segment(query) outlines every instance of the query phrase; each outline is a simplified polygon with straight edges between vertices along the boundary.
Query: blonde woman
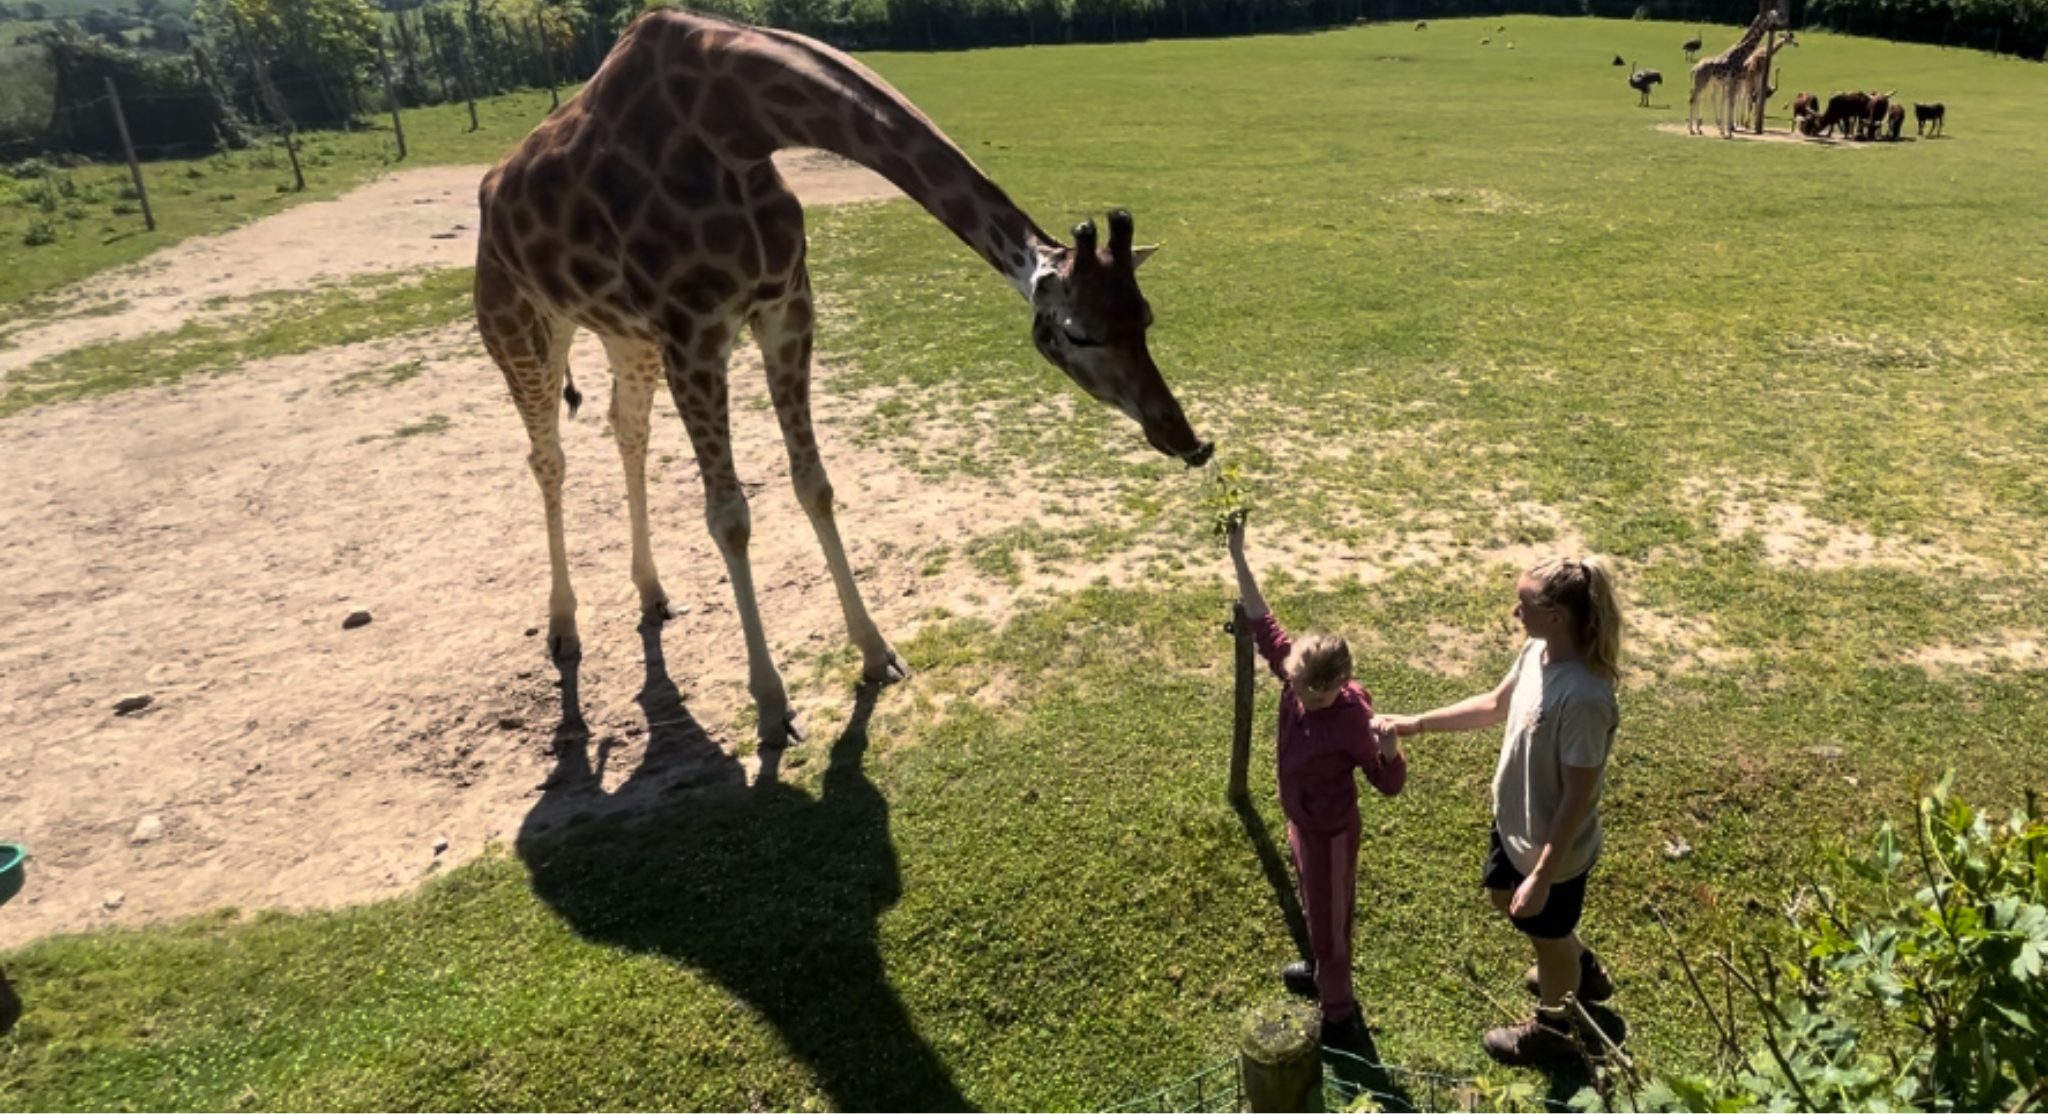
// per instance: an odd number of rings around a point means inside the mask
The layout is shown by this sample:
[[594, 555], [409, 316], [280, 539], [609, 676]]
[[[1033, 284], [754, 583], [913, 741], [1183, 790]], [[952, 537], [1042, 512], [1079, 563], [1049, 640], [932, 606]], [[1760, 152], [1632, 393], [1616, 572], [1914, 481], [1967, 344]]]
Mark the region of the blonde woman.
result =
[[1540, 1064], [1572, 1055], [1573, 1049], [1562, 1000], [1568, 992], [1592, 1003], [1610, 997], [1614, 988], [1606, 969], [1577, 936], [1587, 883], [1603, 844], [1600, 798], [1619, 718], [1616, 699], [1622, 623], [1610, 569], [1599, 557], [1546, 559], [1519, 577], [1514, 612], [1528, 637], [1510, 670], [1496, 689], [1419, 715], [1381, 717], [1402, 737], [1507, 725], [1492, 787], [1493, 830], [1482, 882], [1494, 906], [1531, 940], [1537, 963], [1524, 978], [1539, 998], [1533, 1017], [1518, 1025], [1489, 1031], [1482, 1042], [1491, 1056], [1507, 1064]]
[[1283, 686], [1279, 710], [1276, 755], [1277, 781], [1313, 958], [1289, 964], [1281, 973], [1288, 990], [1320, 1002], [1323, 1045], [1349, 1049], [1362, 1033], [1352, 981], [1352, 946], [1361, 827], [1356, 779], [1359, 772], [1384, 796], [1399, 794], [1406, 777], [1406, 761], [1394, 732], [1375, 723], [1370, 694], [1353, 678], [1350, 649], [1344, 638], [1312, 634], [1294, 643], [1268, 608], [1245, 557], [1242, 522], [1228, 532], [1229, 551], [1256, 647]]

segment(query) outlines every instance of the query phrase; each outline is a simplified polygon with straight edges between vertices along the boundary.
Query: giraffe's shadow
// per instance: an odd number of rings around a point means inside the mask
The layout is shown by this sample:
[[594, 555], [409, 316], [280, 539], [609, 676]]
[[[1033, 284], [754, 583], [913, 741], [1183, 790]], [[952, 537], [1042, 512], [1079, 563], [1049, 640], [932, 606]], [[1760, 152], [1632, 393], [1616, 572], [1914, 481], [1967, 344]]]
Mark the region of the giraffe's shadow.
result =
[[[711, 741], [690, 715], [666, 673], [657, 632], [648, 634], [647, 677], [639, 700], [651, 726], [646, 759], [614, 796], [635, 792], [637, 781], [660, 785], [640, 810], [605, 812], [577, 701], [573, 666], [565, 667], [563, 721], [557, 732], [556, 768], [515, 842], [536, 894], [583, 938], [684, 964], [719, 984], [777, 1030], [790, 1052], [807, 1066], [832, 1107], [848, 1110], [970, 1109], [942, 1063], [918, 1032], [888, 978], [879, 948], [878, 919], [899, 898], [900, 878], [885, 800], [861, 768], [877, 686], [861, 687], [850, 723], [831, 749], [819, 795], [781, 782], [776, 754], [765, 756], [755, 784], [747, 787], [739, 763]], [[767, 1096], [771, 1106], [798, 1106], [803, 1095]], [[672, 776], [678, 765], [691, 772], [682, 783]]]

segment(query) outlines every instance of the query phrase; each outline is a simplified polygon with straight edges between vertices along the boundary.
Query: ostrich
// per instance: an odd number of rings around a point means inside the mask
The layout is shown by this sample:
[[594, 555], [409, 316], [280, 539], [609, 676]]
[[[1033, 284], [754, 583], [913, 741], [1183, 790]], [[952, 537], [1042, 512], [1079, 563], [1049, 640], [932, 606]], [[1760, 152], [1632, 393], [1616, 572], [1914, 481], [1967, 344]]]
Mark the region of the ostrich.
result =
[[1648, 107], [1651, 88], [1664, 80], [1659, 70], [1638, 70], [1632, 61], [1629, 66], [1631, 72], [1628, 78], [1628, 84], [1642, 95], [1638, 107]]
[[1703, 45], [1703, 35], [1696, 33], [1694, 37], [1682, 45], [1686, 61], [1689, 63], [1694, 61], [1696, 55]]

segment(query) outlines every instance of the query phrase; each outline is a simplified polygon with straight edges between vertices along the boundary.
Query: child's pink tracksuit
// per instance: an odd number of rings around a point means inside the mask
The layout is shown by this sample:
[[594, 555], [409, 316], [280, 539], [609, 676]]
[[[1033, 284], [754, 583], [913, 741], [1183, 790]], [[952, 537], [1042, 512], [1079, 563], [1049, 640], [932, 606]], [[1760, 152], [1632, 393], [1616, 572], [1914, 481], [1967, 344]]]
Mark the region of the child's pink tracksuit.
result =
[[1284, 671], [1292, 642], [1271, 613], [1251, 623], [1257, 647], [1283, 685], [1278, 724], [1277, 761], [1279, 793], [1298, 874], [1301, 898], [1315, 960], [1318, 995], [1324, 1020], [1342, 1023], [1358, 1009], [1351, 987], [1351, 949], [1357, 861], [1361, 823], [1353, 770], [1360, 770], [1383, 795], [1396, 795], [1405, 783], [1406, 767], [1403, 757], [1383, 758], [1373, 735], [1371, 695], [1353, 680], [1329, 707], [1307, 712]]

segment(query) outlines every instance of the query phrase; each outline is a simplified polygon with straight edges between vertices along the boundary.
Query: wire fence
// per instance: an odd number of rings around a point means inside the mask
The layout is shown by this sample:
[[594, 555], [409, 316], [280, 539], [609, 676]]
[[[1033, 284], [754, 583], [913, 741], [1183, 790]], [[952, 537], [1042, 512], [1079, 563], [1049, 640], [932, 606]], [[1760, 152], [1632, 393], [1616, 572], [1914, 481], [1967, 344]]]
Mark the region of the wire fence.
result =
[[[1536, 1108], [1563, 1112], [1576, 1109], [1572, 1103], [1544, 1095], [1527, 1086], [1506, 1086], [1476, 1077], [1462, 1077], [1381, 1062], [1341, 1049], [1324, 1047], [1323, 1109], [1337, 1111], [1361, 1107], [1393, 1111], [1465, 1111]], [[1108, 1111], [1164, 1111], [1179, 1114], [1234, 1114], [1245, 1109], [1245, 1091], [1236, 1056], [1219, 1059], [1182, 1079], [1108, 1107]]]

